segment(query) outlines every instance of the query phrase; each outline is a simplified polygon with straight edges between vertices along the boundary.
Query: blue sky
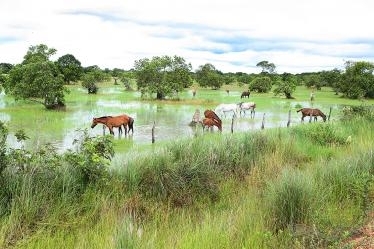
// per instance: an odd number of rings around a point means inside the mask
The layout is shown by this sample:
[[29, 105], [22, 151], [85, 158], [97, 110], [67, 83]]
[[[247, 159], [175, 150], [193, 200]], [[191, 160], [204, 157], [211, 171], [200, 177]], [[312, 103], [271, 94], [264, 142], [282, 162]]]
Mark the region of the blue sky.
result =
[[39, 0], [1, 0], [0, 5], [0, 61], [15, 64], [21, 62], [29, 47], [43, 43], [58, 50], [54, 59], [66, 54], [72, 54], [85, 66], [97, 65], [103, 68], [122, 68], [129, 71], [134, 65], [135, 60], [156, 56], [175, 55], [181, 56], [196, 69], [201, 65], [209, 62], [222, 72], [234, 72], [259, 73], [261, 69], [255, 66], [259, 62], [265, 60], [275, 64], [277, 73], [295, 73], [337, 69], [343, 69], [345, 61], [367, 61], [374, 62], [374, 0], [298, 0], [264, 0], [260, 1], [244, 0], [191, 0], [187, 1], [175, 0], [134, 0], [129, 1], [111, 0], [55, 0], [51, 1]]

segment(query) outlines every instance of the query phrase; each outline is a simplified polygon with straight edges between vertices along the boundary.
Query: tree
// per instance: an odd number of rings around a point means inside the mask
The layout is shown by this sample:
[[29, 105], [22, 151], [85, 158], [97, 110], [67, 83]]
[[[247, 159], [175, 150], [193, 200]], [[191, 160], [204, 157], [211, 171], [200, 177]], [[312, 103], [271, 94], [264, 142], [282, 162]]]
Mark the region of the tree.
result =
[[70, 54], [68, 54], [61, 56], [57, 61], [58, 68], [59, 68], [64, 77], [64, 82], [69, 85], [71, 81], [78, 81], [83, 73], [83, 69], [81, 65], [81, 62], [74, 57], [74, 56]]
[[196, 72], [196, 79], [200, 86], [203, 87], [211, 87], [215, 89], [218, 89], [223, 85], [224, 81], [223, 76], [221, 76], [222, 73], [215, 68], [212, 64], [208, 63], [207, 64], [199, 66], [199, 68]]
[[322, 84], [333, 88], [337, 95], [339, 91], [339, 84], [341, 80], [341, 71], [338, 69], [336, 68], [330, 71], [322, 71], [320, 75], [322, 83]]
[[285, 95], [287, 99], [293, 99], [292, 94], [296, 89], [296, 81], [293, 76], [289, 73], [284, 73], [280, 76], [282, 77], [277, 81], [276, 86], [276, 87], [274, 90], [274, 94], [276, 95], [283, 94]]
[[13, 68], [13, 64], [7, 63], [0, 63], [0, 75], [3, 74], [8, 74], [11, 69]]
[[8, 78], [4, 86], [6, 93], [16, 98], [14, 99], [30, 99], [41, 103], [48, 109], [60, 108], [65, 106], [64, 99], [64, 93], [68, 92], [64, 85], [63, 76], [55, 63], [49, 60], [49, 57], [57, 51], [53, 48], [49, 48], [43, 44], [35, 46], [31, 46], [26, 54], [22, 63], [15, 66], [10, 70]]
[[151, 95], [156, 92], [156, 99], [162, 99], [175, 93], [180, 91], [184, 88], [192, 85], [192, 79], [190, 73], [192, 66], [186, 63], [184, 58], [176, 56], [172, 57], [168, 56], [164, 56], [160, 57], [156, 56], [151, 59], [146, 58], [135, 61], [134, 70], [138, 88], [142, 94], [147, 93]]
[[262, 68], [262, 72], [260, 73], [265, 74], [273, 74], [275, 73], [275, 69], [277, 67], [272, 63], [267, 62], [269, 61], [262, 61], [256, 64], [257, 67], [261, 67]]
[[341, 81], [339, 85], [340, 92], [349, 98], [357, 99], [362, 97], [367, 98], [374, 98], [374, 74], [373, 76], [374, 64], [372, 63], [363, 61], [355, 62], [348, 61], [346, 64], [346, 68], [341, 78]]
[[272, 87], [272, 82], [270, 77], [266, 76], [261, 76], [263, 77], [257, 77], [251, 81], [249, 85], [249, 89], [252, 91], [256, 91], [260, 93], [265, 93], [270, 91]]

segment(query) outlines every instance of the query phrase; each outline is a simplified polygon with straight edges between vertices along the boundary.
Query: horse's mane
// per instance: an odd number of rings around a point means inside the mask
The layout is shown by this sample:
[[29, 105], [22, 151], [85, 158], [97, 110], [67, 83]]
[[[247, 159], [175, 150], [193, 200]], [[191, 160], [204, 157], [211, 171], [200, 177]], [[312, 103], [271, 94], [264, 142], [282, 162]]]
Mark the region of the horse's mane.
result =
[[102, 117], [98, 117], [97, 119], [111, 118], [113, 116], [100, 116]]
[[221, 120], [215, 112], [211, 110], [207, 109], [206, 111], [205, 109], [204, 116], [206, 116], [204, 117], [211, 118], [218, 121], [219, 123], [223, 123], [222, 122]]

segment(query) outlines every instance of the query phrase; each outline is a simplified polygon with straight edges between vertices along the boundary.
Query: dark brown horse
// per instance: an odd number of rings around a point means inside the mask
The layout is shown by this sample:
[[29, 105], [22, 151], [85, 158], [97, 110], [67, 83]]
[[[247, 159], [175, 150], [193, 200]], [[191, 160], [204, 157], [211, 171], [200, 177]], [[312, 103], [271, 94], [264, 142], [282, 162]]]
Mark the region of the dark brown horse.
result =
[[241, 98], [245, 98], [245, 97], [249, 98], [250, 94], [250, 92], [248, 91], [243, 91], [241, 95]]
[[222, 122], [221, 120], [215, 112], [211, 110], [208, 109], [204, 111], [204, 115], [205, 117], [202, 122], [203, 126], [203, 130], [206, 126], [211, 127], [216, 126], [221, 132], [222, 130]]
[[133, 118], [129, 116], [124, 114], [125, 115], [113, 116], [104, 116], [96, 118], [93, 118], [91, 126], [91, 128], [93, 128], [99, 123], [103, 124], [109, 128], [110, 132], [110, 134], [114, 135], [113, 128], [117, 127], [118, 129], [119, 127], [119, 136], [122, 132], [122, 128], [121, 130], [122, 125], [125, 130], [125, 135], [127, 135], [127, 127], [129, 128], [129, 132], [131, 129], [133, 134], [133, 126], [134, 120]]
[[322, 118], [325, 123], [326, 119], [326, 115], [323, 112], [318, 109], [308, 108], [302, 108], [296, 111], [302, 113], [302, 117], [301, 119], [302, 123], [304, 121], [304, 117], [309, 116], [310, 118], [310, 116], [314, 117], [314, 121], [317, 121], [317, 117], [319, 116], [322, 117]]

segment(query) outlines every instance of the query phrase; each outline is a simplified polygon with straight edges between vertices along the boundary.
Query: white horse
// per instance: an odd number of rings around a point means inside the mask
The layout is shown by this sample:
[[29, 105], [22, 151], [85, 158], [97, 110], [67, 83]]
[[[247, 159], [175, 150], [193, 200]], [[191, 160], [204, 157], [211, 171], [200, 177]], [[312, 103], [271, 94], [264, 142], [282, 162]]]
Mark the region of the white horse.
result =
[[248, 110], [252, 111], [250, 113], [250, 117], [253, 118], [254, 118], [255, 114], [255, 110], [256, 106], [255, 102], [241, 102], [236, 105], [239, 107], [240, 113], [240, 117], [243, 111], [245, 117], [245, 115], [247, 110]]
[[220, 104], [215, 108], [215, 112], [220, 114], [226, 117], [226, 113], [230, 112], [233, 113], [232, 117], [236, 117], [237, 115], [238, 106], [235, 104]]

